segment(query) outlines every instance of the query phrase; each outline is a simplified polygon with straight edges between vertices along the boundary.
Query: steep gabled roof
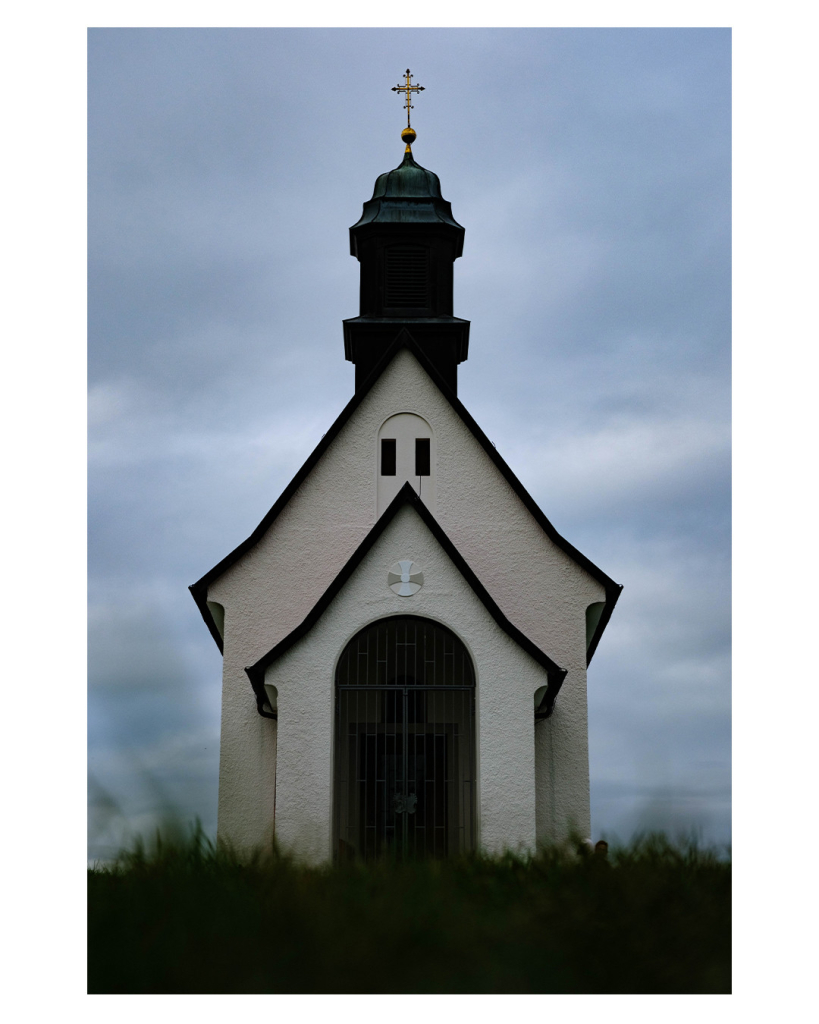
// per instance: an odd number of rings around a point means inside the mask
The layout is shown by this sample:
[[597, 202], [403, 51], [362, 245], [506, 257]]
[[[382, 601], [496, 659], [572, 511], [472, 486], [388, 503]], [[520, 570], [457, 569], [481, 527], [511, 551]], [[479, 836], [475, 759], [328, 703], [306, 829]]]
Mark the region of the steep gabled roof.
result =
[[245, 669], [253, 687], [259, 714], [265, 717], [277, 717], [264, 709], [267, 697], [264, 687], [265, 670], [312, 629], [335, 597], [394, 518], [397, 512], [406, 505], [412, 506], [499, 627], [527, 653], [546, 670], [548, 683], [547, 693], [538, 709], [541, 718], [551, 713], [557, 694], [567, 673], [513, 624], [505, 616], [481, 582], [409, 483], [407, 481], [400, 491], [300, 625], [278, 643], [253, 665]]
[[606, 593], [605, 606], [587, 650], [587, 664], [590, 662], [622, 589], [618, 584], [560, 535], [457, 397], [425, 355], [407, 330], [403, 329], [387, 349], [369, 377], [346, 406], [278, 499], [250, 536], [189, 588], [219, 649], [223, 652], [223, 641], [207, 603], [207, 587], [256, 544], [272, 524], [399, 351], [405, 348], [412, 353], [549, 538], [574, 561], [603, 586]]

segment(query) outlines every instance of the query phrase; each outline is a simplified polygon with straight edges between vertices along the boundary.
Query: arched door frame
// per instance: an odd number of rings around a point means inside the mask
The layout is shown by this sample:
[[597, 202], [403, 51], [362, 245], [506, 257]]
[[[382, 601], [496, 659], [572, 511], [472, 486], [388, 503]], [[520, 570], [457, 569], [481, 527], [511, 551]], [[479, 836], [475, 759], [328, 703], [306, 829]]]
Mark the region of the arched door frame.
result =
[[333, 818], [334, 852], [337, 857], [414, 856], [440, 856], [474, 849], [477, 829], [477, 782], [476, 677], [474, 660], [468, 646], [448, 625], [431, 618], [413, 615], [381, 617], [358, 629], [343, 646], [334, 669]]

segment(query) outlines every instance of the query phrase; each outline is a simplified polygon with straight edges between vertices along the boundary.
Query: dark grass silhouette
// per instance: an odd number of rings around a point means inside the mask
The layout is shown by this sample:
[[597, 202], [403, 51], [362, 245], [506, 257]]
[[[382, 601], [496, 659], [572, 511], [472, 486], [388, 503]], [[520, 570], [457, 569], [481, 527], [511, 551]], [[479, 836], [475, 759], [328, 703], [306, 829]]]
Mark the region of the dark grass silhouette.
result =
[[156, 841], [150, 850], [140, 842], [110, 867], [89, 870], [89, 993], [730, 993], [730, 862], [692, 842], [673, 843], [659, 835], [645, 836], [602, 857], [553, 849], [528, 858], [511, 856], [397, 864], [388, 862], [304, 868], [275, 850], [245, 858], [212, 844], [197, 830], [186, 840]]

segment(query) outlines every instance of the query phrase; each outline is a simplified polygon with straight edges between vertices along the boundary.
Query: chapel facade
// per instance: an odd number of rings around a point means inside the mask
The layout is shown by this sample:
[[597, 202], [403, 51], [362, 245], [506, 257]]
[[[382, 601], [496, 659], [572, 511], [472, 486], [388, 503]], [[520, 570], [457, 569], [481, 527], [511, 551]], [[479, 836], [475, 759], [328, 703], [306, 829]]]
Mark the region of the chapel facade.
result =
[[349, 237], [361, 274], [359, 316], [343, 321], [345, 357], [355, 364], [355, 394], [252, 535], [190, 588], [223, 658], [218, 834], [240, 850], [275, 842], [308, 863], [353, 858], [452, 856], [473, 851], [527, 850], [590, 830], [586, 671], [620, 593], [620, 586], [560, 536], [457, 397], [457, 368], [468, 356], [469, 322], [453, 315], [453, 267], [463, 250], [464, 230], [443, 198], [438, 177], [416, 163], [410, 147], [416, 135], [408, 126], [402, 163], [380, 177]]

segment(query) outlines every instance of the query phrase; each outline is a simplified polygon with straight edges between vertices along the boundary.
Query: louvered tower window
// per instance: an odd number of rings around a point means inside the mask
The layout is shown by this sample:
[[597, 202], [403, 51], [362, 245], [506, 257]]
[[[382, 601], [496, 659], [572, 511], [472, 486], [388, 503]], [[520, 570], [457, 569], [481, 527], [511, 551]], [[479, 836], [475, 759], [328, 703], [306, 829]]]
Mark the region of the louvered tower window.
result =
[[429, 250], [422, 246], [397, 246], [391, 246], [386, 250], [385, 271], [386, 282], [385, 293], [385, 306], [391, 308], [426, 308], [430, 307], [429, 294]]

